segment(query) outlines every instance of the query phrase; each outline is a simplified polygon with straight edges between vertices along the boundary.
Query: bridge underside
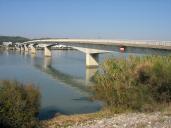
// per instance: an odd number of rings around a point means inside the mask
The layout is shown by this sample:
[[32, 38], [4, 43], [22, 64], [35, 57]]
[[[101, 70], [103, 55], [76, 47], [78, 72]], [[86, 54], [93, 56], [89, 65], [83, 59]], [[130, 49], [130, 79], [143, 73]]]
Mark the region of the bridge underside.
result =
[[[80, 51], [84, 53], [85, 53], [86, 57], [86, 67], [89, 68], [93, 68], [98, 67], [99, 63], [99, 55], [100, 53], [104, 53], [109, 52], [109, 51], [97, 49], [87, 48], [75, 46], [69, 46]], [[32, 54], [36, 54], [36, 45], [32, 44], [28, 45], [24, 45], [20, 47], [20, 51], [30, 52]], [[51, 47], [55, 45], [44, 45], [44, 56], [47, 57], [51, 57], [52, 55], [51, 51]]]
[[[73, 43], [59, 42], [57, 43], [44, 43], [44, 56], [47, 57], [51, 57], [52, 55], [51, 51], [51, 47], [57, 45], [65, 45], [71, 47], [80, 51], [86, 54], [86, 67], [90, 68], [91, 67], [97, 67], [99, 64], [99, 55], [100, 53], [115, 52], [135, 53], [136, 54], [150, 54], [154, 55], [161, 54], [165, 55], [171, 54], [171, 50], [167, 49], [163, 49], [153, 48], [142, 47], [130, 46], [116, 45], [112, 45], [98, 44], [100, 45], [93, 44], [89, 44]], [[38, 43], [34, 42], [36, 43], [28, 43], [30, 47], [30, 49], [29, 50], [28, 45], [24, 44], [23, 47], [20, 48], [21, 52], [23, 49], [25, 52], [30, 51], [31, 51], [32, 54], [35, 54], [36, 52], [36, 45], [38, 45]]]

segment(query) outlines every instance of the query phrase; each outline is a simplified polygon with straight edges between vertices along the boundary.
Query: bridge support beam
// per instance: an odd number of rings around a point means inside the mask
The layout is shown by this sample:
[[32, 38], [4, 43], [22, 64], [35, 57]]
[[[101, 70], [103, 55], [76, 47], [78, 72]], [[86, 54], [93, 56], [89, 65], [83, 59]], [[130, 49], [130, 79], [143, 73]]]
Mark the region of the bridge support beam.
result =
[[27, 52], [29, 51], [27, 46], [25, 44], [24, 46], [24, 51]]
[[24, 47], [22, 46], [20, 46], [20, 51], [24, 51]]
[[98, 68], [86, 68], [85, 76], [87, 77], [85, 77], [86, 81], [86, 85], [90, 85], [89, 84], [91, 81], [93, 77], [97, 71]]
[[98, 67], [99, 63], [99, 54], [97, 53], [86, 53], [86, 67], [89, 68], [94, 68]]
[[45, 57], [51, 57], [52, 55], [50, 47], [46, 47], [48, 46], [44, 47], [44, 53]]
[[30, 49], [32, 54], [36, 54], [36, 48], [32, 45], [31, 44]]

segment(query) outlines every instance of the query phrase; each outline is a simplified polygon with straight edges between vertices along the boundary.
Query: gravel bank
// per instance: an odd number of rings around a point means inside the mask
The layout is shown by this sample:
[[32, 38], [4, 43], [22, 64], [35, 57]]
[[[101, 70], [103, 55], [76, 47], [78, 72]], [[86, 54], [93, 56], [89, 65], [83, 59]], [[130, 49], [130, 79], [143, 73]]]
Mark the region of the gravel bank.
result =
[[142, 113], [130, 113], [126, 114], [117, 114], [111, 117], [95, 120], [88, 121], [83, 123], [75, 124], [71, 126], [68, 126], [68, 128], [145, 128], [171, 128], [171, 115], [167, 115], [159, 113], [152, 113], [148, 114]]

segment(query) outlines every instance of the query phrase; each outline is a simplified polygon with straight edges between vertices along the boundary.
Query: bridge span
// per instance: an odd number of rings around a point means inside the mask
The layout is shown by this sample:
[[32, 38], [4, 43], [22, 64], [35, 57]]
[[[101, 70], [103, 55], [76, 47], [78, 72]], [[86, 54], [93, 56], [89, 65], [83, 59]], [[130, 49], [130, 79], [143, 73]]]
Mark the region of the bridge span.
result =
[[73, 48], [83, 52], [86, 54], [86, 67], [97, 67], [99, 63], [98, 57], [100, 53], [113, 52], [135, 53], [144, 54], [148, 54], [157, 55], [162, 53], [163, 54], [171, 54], [171, 41], [155, 41], [145, 40], [147, 41], [139, 40], [111, 40], [93, 39], [44, 39], [40, 40], [35, 40], [24, 42], [21, 44], [20, 49], [26, 52], [31, 51], [32, 55], [36, 53], [36, 46], [39, 44], [44, 44], [44, 55], [47, 56], [51, 56], [51, 47], [57, 45], [65, 45]]

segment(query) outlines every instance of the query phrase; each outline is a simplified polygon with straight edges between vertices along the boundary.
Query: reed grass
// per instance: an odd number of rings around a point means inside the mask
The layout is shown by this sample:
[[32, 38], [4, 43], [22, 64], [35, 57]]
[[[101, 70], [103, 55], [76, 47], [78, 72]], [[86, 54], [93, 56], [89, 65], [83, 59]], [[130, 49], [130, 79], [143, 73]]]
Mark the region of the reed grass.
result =
[[95, 99], [101, 100], [105, 103], [106, 107], [112, 108], [115, 112], [121, 112], [130, 110], [133, 111], [153, 111], [160, 108], [161, 104], [165, 104], [170, 103], [171, 99], [171, 56], [131, 56], [127, 58], [119, 58], [107, 59], [101, 66], [99, 72], [95, 76], [95, 80], [96, 84], [93, 88], [94, 96]]

